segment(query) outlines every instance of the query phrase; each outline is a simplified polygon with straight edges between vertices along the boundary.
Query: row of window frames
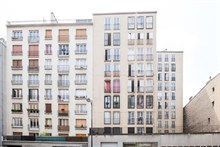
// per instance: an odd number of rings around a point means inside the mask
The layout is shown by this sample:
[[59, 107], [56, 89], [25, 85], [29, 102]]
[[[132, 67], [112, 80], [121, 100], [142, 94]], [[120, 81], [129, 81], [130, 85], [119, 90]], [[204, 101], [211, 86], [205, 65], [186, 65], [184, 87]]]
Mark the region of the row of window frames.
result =
[[[173, 73], [174, 72], [176, 71], [176, 64], [174, 63], [170, 63], [172, 64], [165, 63], [164, 66], [164, 70], [165, 72], [169, 72], [170, 69]], [[159, 73], [160, 72], [161, 72], [163, 68], [162, 63], [158, 63], [157, 69]], [[171, 67], [172, 68], [169, 68], [169, 64]]]
[[[175, 73], [171, 73], [171, 76], [169, 76], [169, 73], [164, 73], [164, 81], [169, 81], [170, 78], [172, 82], [173, 81], [176, 81], [176, 74]], [[163, 80], [162, 76], [163, 74], [162, 73], [158, 73], [158, 79], [157, 77], [158, 81], [162, 81]]]
[[[12, 39], [22, 39], [23, 37], [23, 31], [21, 30], [13, 30], [12, 33]], [[76, 37], [77, 35], [79, 36], [83, 36], [83, 35], [85, 36], [87, 32], [87, 29], [76, 29]], [[29, 37], [35, 37], [33, 38], [39, 37], [39, 31], [37, 30], [29, 30]], [[60, 29], [59, 32], [59, 34], [57, 35], [62, 36], [69, 36], [69, 29]], [[46, 31], [45, 29], [45, 38], [49, 38], [52, 39], [52, 31], [51, 29], [47, 29]]]
[[[164, 62], [169, 62], [169, 58], [171, 62], [175, 62], [176, 60], [175, 54], [172, 54], [171, 57], [167, 54], [165, 54], [164, 57]], [[162, 56], [164, 55], [158, 54], [158, 62], [162, 62], [163, 60], [162, 61], [163, 57]]]
[[[163, 128], [163, 127], [165, 128], [169, 128], [169, 121], [164, 121], [164, 126], [162, 122], [163, 121], [158, 121], [158, 128]], [[171, 121], [171, 123], [170, 127], [172, 128], [176, 128], [175, 121]]]
[[[172, 83], [165, 82], [164, 85], [164, 90], [167, 91], [170, 89], [171, 91], [175, 91], [176, 89], [176, 83], [172, 82]], [[158, 88], [157, 86], [158, 91], [162, 91], [163, 89], [163, 83], [159, 82], [156, 84], [158, 84]]]

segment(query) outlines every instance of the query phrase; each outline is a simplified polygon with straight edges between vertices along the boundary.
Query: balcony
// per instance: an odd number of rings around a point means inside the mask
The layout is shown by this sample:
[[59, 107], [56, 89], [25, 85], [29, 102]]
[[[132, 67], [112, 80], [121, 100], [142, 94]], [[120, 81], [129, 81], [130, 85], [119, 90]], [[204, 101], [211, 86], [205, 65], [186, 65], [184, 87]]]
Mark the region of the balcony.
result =
[[21, 109], [13, 109], [10, 111], [14, 114], [22, 114], [23, 110]]
[[69, 71], [69, 65], [58, 65], [57, 68], [58, 72], [61, 73], [68, 73]]
[[61, 125], [58, 125], [58, 131], [69, 131], [69, 125], [65, 126]]
[[27, 109], [28, 113], [28, 116], [31, 117], [38, 117], [39, 115], [39, 109]]
[[69, 111], [67, 110], [59, 110], [58, 112], [58, 116], [64, 117], [68, 117], [69, 115]]
[[146, 61], [153, 61], [153, 54], [147, 54], [146, 57]]
[[28, 54], [29, 58], [38, 58], [39, 56], [39, 51], [28, 51]]
[[78, 40], [83, 40], [87, 39], [87, 35], [75, 35], [75, 39]]
[[28, 66], [28, 72], [35, 72], [33, 73], [39, 72], [39, 66]]
[[85, 49], [76, 49], [75, 52], [75, 54], [87, 54], [87, 50]]
[[86, 115], [87, 114], [87, 110], [75, 110], [75, 114], [78, 115]]
[[85, 99], [88, 97], [86, 95], [77, 95], [76, 94], [75, 99], [80, 99], [78, 100]]
[[135, 40], [133, 39], [128, 39], [128, 45], [134, 45], [135, 44]]
[[31, 43], [39, 43], [39, 39], [40, 41], [39, 36], [28, 36], [28, 42]]
[[52, 80], [44, 80], [45, 85], [52, 85]]
[[22, 70], [23, 68], [23, 66], [11, 66], [12, 70]]
[[146, 44], [149, 45], [153, 45], [153, 39], [147, 39], [147, 40]]
[[58, 87], [69, 87], [69, 80], [58, 80]]
[[82, 70], [87, 69], [87, 65], [75, 65], [75, 69]]
[[45, 129], [52, 129], [52, 125], [45, 124]]
[[113, 71], [113, 76], [116, 77], [120, 77], [120, 71]]
[[45, 65], [44, 68], [46, 70], [52, 70], [52, 65]]
[[21, 95], [12, 95], [12, 99], [22, 99], [23, 97], [23, 95], [19, 94]]
[[61, 57], [69, 57], [69, 50], [67, 49], [61, 49], [59, 50], [58, 51], [58, 56]]
[[22, 56], [23, 55], [23, 51], [12, 51], [11, 54], [12, 52], [12, 56]]
[[75, 128], [77, 130], [86, 130], [87, 128], [87, 126], [85, 125], [76, 125]]
[[144, 43], [143, 44], [144, 40], [142, 39], [137, 39], [137, 45], [143, 45]]
[[30, 102], [38, 102], [39, 100], [39, 95], [29, 95], [28, 97]]
[[111, 71], [104, 71], [104, 76], [107, 77], [111, 77]]
[[19, 36], [20, 37], [14, 36], [11, 37], [12, 41], [23, 41], [23, 37]]
[[87, 80], [75, 80], [75, 84], [78, 85], [83, 85], [87, 84]]
[[68, 104], [69, 100], [69, 95], [58, 95], [58, 102], [67, 102]]
[[29, 132], [30, 131], [39, 131], [39, 125], [33, 126], [35, 125], [28, 125]]
[[69, 42], [69, 35], [59, 35], [58, 38], [58, 42]]
[[23, 80], [11, 80], [12, 85], [22, 85], [23, 84]]
[[28, 80], [28, 86], [39, 86], [39, 80]]

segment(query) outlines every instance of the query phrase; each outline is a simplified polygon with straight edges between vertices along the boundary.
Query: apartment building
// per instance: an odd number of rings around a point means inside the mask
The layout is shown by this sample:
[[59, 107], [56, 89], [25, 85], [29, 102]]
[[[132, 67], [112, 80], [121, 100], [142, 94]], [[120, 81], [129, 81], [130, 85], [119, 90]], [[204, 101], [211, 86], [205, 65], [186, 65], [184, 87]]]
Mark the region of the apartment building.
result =
[[70, 21], [58, 21], [52, 13], [51, 21], [36, 21], [32, 22], [28, 21], [12, 22], [8, 22], [7, 27], [7, 48], [6, 79], [5, 100], [6, 109], [4, 114], [4, 135], [27, 135], [65, 136], [87, 136], [89, 131], [90, 121], [90, 116], [91, 104], [85, 100], [92, 95], [92, 24], [92, 20], [82, 19]]
[[[1, 108], [0, 113], [1, 111], [0, 116], [0, 134], [2, 137], [3, 133], [3, 96], [4, 98], [3, 91], [3, 85], [5, 81], [4, 78], [4, 66], [5, 62], [4, 58], [5, 59], [6, 43], [4, 39], [2, 38], [0, 38], [0, 84], [1, 82], [0, 87], [0, 110]], [[0, 146], [2, 146], [2, 141], [0, 141]]]
[[[95, 82], [93, 84], [93, 113], [94, 119], [93, 127], [94, 133], [103, 134], [142, 134], [178, 132], [182, 132], [182, 52], [158, 52], [159, 62], [157, 61], [156, 42], [156, 12], [130, 12], [126, 13], [112, 13], [94, 14], [94, 29], [93, 47], [94, 51], [93, 60], [93, 77]], [[161, 68], [158, 72], [157, 68]]]
[[219, 74], [212, 78], [210, 77], [209, 81], [204, 86], [195, 96], [190, 98], [188, 103], [187, 104], [184, 108], [184, 132], [188, 133], [215, 132], [220, 132], [220, 98], [220, 74]]

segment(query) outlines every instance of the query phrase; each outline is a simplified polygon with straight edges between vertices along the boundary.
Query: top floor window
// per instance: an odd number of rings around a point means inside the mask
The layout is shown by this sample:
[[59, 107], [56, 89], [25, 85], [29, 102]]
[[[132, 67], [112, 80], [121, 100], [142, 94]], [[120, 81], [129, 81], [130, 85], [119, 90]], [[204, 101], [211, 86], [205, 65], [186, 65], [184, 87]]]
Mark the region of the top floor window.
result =
[[143, 29], [144, 27], [144, 16], [138, 16], [137, 19], [137, 29]]
[[76, 44], [76, 48], [75, 53], [80, 54], [86, 54], [87, 52], [86, 44], [82, 43], [83, 44]]
[[148, 29], [152, 29], [153, 27], [153, 17], [151, 16], [147, 16], [146, 19], [146, 28]]
[[78, 39], [87, 39], [87, 30], [85, 29], [76, 29], [76, 34], [75, 38]]
[[111, 33], [105, 33], [104, 36], [104, 45], [107, 46], [111, 46]]
[[29, 31], [29, 35], [28, 39], [29, 43], [38, 43], [39, 41], [39, 31], [37, 30], [31, 30]]
[[13, 45], [12, 50], [12, 55], [22, 55], [23, 51], [22, 53], [22, 45]]
[[52, 30], [45, 30], [45, 39], [48, 40], [52, 39]]
[[12, 34], [12, 40], [22, 40], [23, 39], [22, 32], [23, 31], [19, 30], [17, 31], [13, 31]]
[[113, 33], [113, 45], [115, 46], [119, 46], [120, 44], [120, 33]]
[[105, 30], [110, 30], [111, 28], [111, 21], [110, 17], [106, 17], [105, 20]]
[[128, 29], [134, 29], [135, 27], [135, 17], [133, 15], [132, 17], [128, 17]]
[[58, 41], [61, 42], [68, 42], [69, 40], [69, 30], [67, 29], [60, 29], [59, 32]]
[[171, 58], [171, 62], [175, 62], [175, 54], [172, 54]]
[[117, 17], [115, 17], [114, 20], [114, 30], [120, 30], [120, 19]]

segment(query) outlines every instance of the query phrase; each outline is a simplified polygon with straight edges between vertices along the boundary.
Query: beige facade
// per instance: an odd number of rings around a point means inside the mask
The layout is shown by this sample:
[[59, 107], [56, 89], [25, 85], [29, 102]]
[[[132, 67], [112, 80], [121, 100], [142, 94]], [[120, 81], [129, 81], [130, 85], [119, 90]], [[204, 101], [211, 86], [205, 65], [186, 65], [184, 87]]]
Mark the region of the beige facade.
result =
[[[171, 56], [174, 54], [177, 58], [176, 62], [168, 61], [168, 65], [171, 69], [168, 71], [170, 78], [167, 82], [157, 81], [157, 63], [156, 40], [156, 12], [132, 12], [128, 13], [116, 13], [94, 14], [94, 29], [93, 47], [94, 51], [93, 58], [93, 76], [94, 80], [93, 87], [93, 127], [96, 133], [117, 134], [125, 133], [126, 134], [134, 134], [157, 133], [182, 132], [182, 52], [159, 52], [157, 53], [163, 56], [167, 54], [171, 60]], [[169, 100], [158, 100], [158, 82], [162, 82], [160, 93], [163, 95], [159, 96], [164, 98], [165, 91], [169, 92], [170, 97]], [[171, 81], [171, 77], [172, 73], [171, 68], [171, 64], [175, 64], [175, 76], [178, 81]], [[167, 107], [163, 109], [158, 109], [158, 103], [159, 101], [167, 104]], [[172, 92], [175, 92], [174, 96], [178, 98], [178, 100], [172, 100], [171, 97]], [[165, 86], [162, 85], [166, 83], [168, 90], [162, 90]], [[158, 114], [159, 110], [162, 113], [160, 118], [158, 118]], [[172, 111], [175, 111], [173, 119], [171, 117]], [[168, 112], [168, 118], [164, 118], [166, 112]], [[165, 70], [160, 72], [165, 75]], [[160, 120], [160, 125], [158, 130], [158, 123]], [[171, 89], [171, 84], [175, 88]], [[163, 108], [166, 104], [161, 104]], [[164, 61], [161, 63], [165, 64], [167, 62]], [[171, 102], [173, 107], [171, 109]]]
[[7, 32], [8, 36], [7, 40], [7, 56], [6, 75], [7, 80], [5, 92], [5, 105], [7, 105], [4, 117], [4, 135], [41, 135], [64, 136], [87, 136], [89, 131], [90, 121], [90, 112], [91, 108], [86, 99], [92, 95], [92, 24], [92, 20], [76, 20], [72, 22], [57, 22], [55, 19], [48, 22], [47, 21], [37, 22], [9, 22], [7, 26]]
[[219, 132], [220, 130], [220, 98], [220, 74], [218, 74], [218, 75], [208, 81], [204, 87], [193, 97], [191, 97], [188, 103], [184, 108], [184, 131], [188, 133], [201, 132]]

